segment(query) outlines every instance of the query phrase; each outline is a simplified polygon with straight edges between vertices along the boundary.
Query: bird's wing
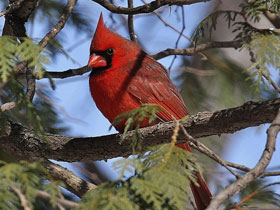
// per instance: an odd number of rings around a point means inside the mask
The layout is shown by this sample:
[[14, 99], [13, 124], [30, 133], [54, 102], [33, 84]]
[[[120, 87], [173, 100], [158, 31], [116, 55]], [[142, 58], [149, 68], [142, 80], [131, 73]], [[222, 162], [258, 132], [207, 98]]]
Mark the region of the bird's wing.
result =
[[170, 121], [174, 120], [173, 115], [176, 119], [180, 119], [189, 114], [188, 113], [185, 105], [180, 94], [175, 86], [171, 81], [165, 68], [159, 63], [149, 56], [147, 54], [140, 62], [138, 65], [135, 65], [137, 69], [135, 74], [132, 78], [128, 86], [128, 90], [129, 94], [136, 98], [141, 103], [151, 103], [160, 105], [168, 112], [159, 112], [158, 116], [161, 121]]

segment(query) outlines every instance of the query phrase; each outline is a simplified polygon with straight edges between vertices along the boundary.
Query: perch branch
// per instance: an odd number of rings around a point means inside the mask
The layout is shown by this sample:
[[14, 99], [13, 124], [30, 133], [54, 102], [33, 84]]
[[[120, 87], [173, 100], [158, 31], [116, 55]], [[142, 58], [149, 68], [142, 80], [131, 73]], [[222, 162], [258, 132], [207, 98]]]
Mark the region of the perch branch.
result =
[[[69, 137], [53, 134], [46, 134], [45, 137], [48, 143], [36, 136], [33, 131], [18, 124], [11, 124], [9, 133], [0, 137], [0, 147], [6, 151], [19, 159], [23, 159], [36, 160], [40, 158], [52, 159], [60, 161], [75, 162], [85, 162], [97, 160], [103, 160], [118, 157], [124, 157], [130, 155], [132, 151], [130, 147], [130, 141], [135, 131], [128, 132], [122, 144], [120, 144], [122, 136], [119, 134], [114, 134], [105, 136], [80, 138]], [[280, 106], [280, 99], [276, 99], [260, 102], [248, 102], [241, 106], [214, 112], [207, 112], [199, 113], [190, 117], [187, 121], [182, 124], [189, 134], [195, 138], [232, 133], [249, 127], [256, 126], [266, 123], [271, 123], [275, 117]], [[161, 123], [147, 128], [139, 129], [141, 138], [143, 143], [143, 149], [153, 145], [170, 142], [174, 127], [174, 122]], [[184, 134], [180, 132], [177, 139], [178, 143], [182, 143], [186, 141]]]

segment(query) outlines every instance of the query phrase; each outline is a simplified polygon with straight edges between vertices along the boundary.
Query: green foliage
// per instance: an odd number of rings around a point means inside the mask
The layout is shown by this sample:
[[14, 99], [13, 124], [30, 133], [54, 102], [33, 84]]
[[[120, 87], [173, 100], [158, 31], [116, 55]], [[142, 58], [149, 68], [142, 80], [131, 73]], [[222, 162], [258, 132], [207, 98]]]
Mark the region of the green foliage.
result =
[[242, 11], [245, 13], [249, 20], [251, 20], [255, 22], [259, 22], [260, 20], [260, 15], [264, 13], [263, 12], [264, 10], [268, 10], [269, 12], [274, 13], [279, 16], [280, 2], [279, 0], [251, 0], [244, 4], [244, 3], [239, 6], [242, 7]]
[[40, 78], [43, 76], [44, 69], [43, 64], [50, 64], [49, 60], [42, 52], [48, 52], [28, 38], [21, 38], [21, 43], [19, 43], [15, 37], [3, 36], [0, 39], [0, 70], [1, 78], [2, 82], [7, 83], [8, 77], [12, 74], [12, 70], [16, 63], [24, 61], [28, 61], [28, 67], [34, 68]]
[[269, 189], [267, 188], [278, 187], [276, 186], [280, 184], [279, 182], [272, 183], [268, 183], [262, 179], [258, 179], [251, 182], [250, 182], [248, 186], [244, 189], [236, 196], [227, 201], [225, 210], [226, 209], [232, 209], [233, 205], [236, 208], [257, 209], [255, 208], [262, 209], [278, 209], [280, 206], [280, 195]]
[[[250, 23], [250, 21], [259, 22], [261, 17], [259, 16], [266, 10], [277, 15], [279, 14], [280, 2], [279, 0], [270, 0], [268, 1], [260, 0], [249, 1], [240, 5], [241, 11], [218, 11], [211, 14], [202, 21], [194, 32], [194, 37], [196, 41], [200, 36], [204, 36], [206, 29], [208, 30], [210, 38], [213, 31], [216, 30], [218, 18], [223, 17], [224, 21], [228, 24], [228, 28], [232, 28], [234, 34], [236, 32], [235, 40], [242, 40], [242, 49], [247, 49], [252, 58], [253, 64], [248, 69], [250, 75], [247, 79], [254, 81], [254, 92], [259, 93], [262, 87], [266, 88], [267, 86], [264, 77], [268, 77], [270, 81], [270, 74], [272, 67], [279, 72], [279, 57], [277, 52], [279, 52], [279, 34], [277, 30], [265, 29], [261, 29], [257, 28]], [[243, 22], [236, 18], [237, 16], [241, 17]]]
[[154, 104], [143, 104], [138, 108], [134, 109], [123, 113], [117, 116], [114, 120], [112, 124], [117, 127], [120, 124], [124, 124], [125, 122], [125, 127], [124, 129], [122, 138], [124, 139], [124, 138], [129, 130], [134, 129], [135, 129], [135, 132], [132, 139], [132, 144], [133, 154], [135, 151], [135, 149], [141, 149], [140, 135], [138, 130], [140, 126], [143, 121], [147, 121], [150, 124], [154, 122], [156, 120], [157, 116], [157, 112], [164, 111], [165, 111], [160, 105]]
[[41, 166], [39, 162], [30, 163], [23, 161], [16, 163], [8, 163], [1, 161], [0, 164], [0, 186], [1, 184], [0, 193], [0, 209], [19, 209], [21, 205], [18, 196], [15, 192], [15, 190], [19, 190], [27, 201], [29, 206], [31, 207], [35, 205], [36, 197], [36, 190], [45, 190], [52, 195], [52, 203], [54, 204], [60, 190], [58, 187], [58, 182], [54, 182], [49, 184], [43, 184], [43, 180], [46, 178], [49, 178], [48, 174], [45, 168]]
[[230, 28], [235, 20], [236, 20], [236, 17], [241, 15], [240, 12], [229, 10], [231, 11], [217, 11], [212, 13], [203, 20], [200, 23], [197, 27], [193, 34], [193, 39], [194, 37], [195, 42], [197, 42], [198, 38], [203, 36], [205, 35], [205, 31], [208, 30], [210, 38], [211, 38], [211, 36], [212, 32], [216, 30], [218, 21], [218, 18], [224, 18], [226, 21], [228, 25], [228, 28]]
[[[121, 173], [120, 181], [108, 182], [87, 193], [82, 199], [81, 203], [78, 209], [187, 209], [187, 203], [189, 196], [189, 187], [190, 181], [196, 183], [195, 174], [199, 169], [195, 163], [196, 161], [192, 154], [187, 151], [180, 148], [176, 147], [174, 142], [153, 147], [152, 147], [145, 153], [133, 158], [125, 159], [119, 161], [114, 165]], [[134, 169], [134, 175], [130, 177], [125, 176], [126, 172], [131, 173]]]
[[14, 61], [17, 60], [16, 57], [15, 53], [17, 45], [17, 41], [12, 37], [6, 36], [2, 36], [4, 37], [0, 37], [0, 70], [1, 80], [5, 83], [6, 83], [12, 71], [12, 68], [15, 66]]
[[50, 63], [49, 59], [42, 53], [49, 53], [45, 49], [35, 43], [29, 38], [21, 38], [21, 44], [16, 47], [16, 49], [15, 53], [20, 61], [24, 61], [28, 62], [28, 66], [35, 69], [34, 73], [36, 72], [39, 78], [42, 78], [44, 73], [44, 69], [43, 64], [50, 64]]
[[[57, 131], [58, 132], [65, 131], [65, 128], [57, 126], [55, 123], [58, 119], [56, 113], [49, 102], [45, 100], [40, 100], [40, 98], [35, 97], [35, 103], [31, 103], [29, 99], [25, 95], [26, 88], [25, 87], [25, 81], [22, 81], [21, 78], [16, 75], [12, 71], [16, 64], [23, 61], [27, 61], [30, 69], [40, 77], [42, 77], [44, 73], [44, 64], [49, 64], [49, 59], [45, 56], [48, 52], [28, 38], [20, 38], [21, 43], [15, 37], [3, 36], [0, 39], [0, 77], [3, 83], [2, 85], [0, 98], [2, 103], [13, 101], [17, 103], [16, 109], [10, 111], [5, 113], [1, 113], [1, 123], [3, 128], [5, 120], [9, 119], [18, 122], [20, 122], [33, 128], [37, 134], [43, 135], [45, 130], [53, 132]], [[46, 94], [42, 94], [42, 89], [41, 91], [37, 89], [38, 93], [46, 98]]]
[[[212, 33], [217, 28], [218, 18], [223, 18], [227, 24], [230, 29], [232, 26], [242, 24], [249, 25], [249, 20], [255, 22], [260, 22], [260, 15], [263, 14], [263, 11], [266, 10], [277, 15], [279, 14], [280, 4], [280, 0], [255, 0], [253, 1], [248, 1], [248, 3], [244, 3], [240, 5], [241, 11], [226, 10], [222, 11], [217, 11], [212, 13], [203, 20], [201, 22], [196, 29], [193, 35], [195, 41], [197, 41], [199, 37], [205, 36], [205, 32], [207, 29], [210, 37]], [[233, 31], [237, 31], [241, 32], [247, 28], [243, 27], [239, 27]], [[236, 21], [238, 16], [242, 18], [245, 21], [243, 22]], [[251, 28], [245, 32], [249, 33], [255, 30], [252, 26]], [[247, 36], [251, 36], [243, 32]]]
[[276, 71], [280, 71], [280, 58], [279, 54], [280, 46], [280, 39], [279, 35], [275, 34], [271, 32], [272, 33], [257, 33], [253, 35], [252, 34], [251, 40], [252, 39], [249, 43], [245, 43], [243, 44], [243, 48], [247, 49], [253, 52], [253, 54], [255, 61], [248, 69], [249, 72], [252, 72], [250, 77], [248, 78], [252, 79], [256, 79], [256, 82], [258, 88], [261, 81], [265, 84], [264, 75], [268, 76], [269, 79], [271, 75], [270, 71], [273, 67]]

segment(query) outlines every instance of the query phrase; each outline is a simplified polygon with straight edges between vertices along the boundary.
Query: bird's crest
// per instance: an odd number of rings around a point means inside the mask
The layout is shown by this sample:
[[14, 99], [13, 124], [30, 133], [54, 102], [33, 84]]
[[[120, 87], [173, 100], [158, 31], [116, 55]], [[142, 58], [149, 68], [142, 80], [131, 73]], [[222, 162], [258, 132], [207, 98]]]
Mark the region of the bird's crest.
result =
[[101, 12], [99, 19], [97, 27], [91, 44], [91, 51], [92, 49], [99, 50], [104, 50], [110, 47], [113, 47], [110, 45], [113, 45], [117, 43], [122, 43], [124, 39], [124, 38], [108, 29], [104, 23], [102, 14]]

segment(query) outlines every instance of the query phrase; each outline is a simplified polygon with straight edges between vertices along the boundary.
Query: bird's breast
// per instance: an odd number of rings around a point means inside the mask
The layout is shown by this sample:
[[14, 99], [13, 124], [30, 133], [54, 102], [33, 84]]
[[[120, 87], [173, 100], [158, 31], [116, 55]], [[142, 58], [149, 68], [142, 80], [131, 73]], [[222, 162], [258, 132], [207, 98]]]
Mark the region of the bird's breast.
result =
[[139, 107], [140, 103], [133, 98], [131, 96], [128, 92], [128, 87], [130, 82], [127, 74], [119, 74], [115, 73], [113, 69], [109, 69], [102, 73], [95, 75], [91, 75], [89, 83], [90, 83], [90, 90], [92, 97], [96, 104], [96, 105], [106, 118], [112, 123], [116, 116], [126, 111]]

